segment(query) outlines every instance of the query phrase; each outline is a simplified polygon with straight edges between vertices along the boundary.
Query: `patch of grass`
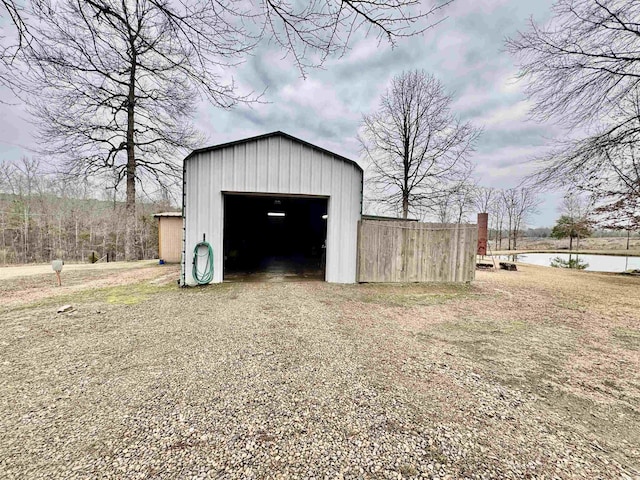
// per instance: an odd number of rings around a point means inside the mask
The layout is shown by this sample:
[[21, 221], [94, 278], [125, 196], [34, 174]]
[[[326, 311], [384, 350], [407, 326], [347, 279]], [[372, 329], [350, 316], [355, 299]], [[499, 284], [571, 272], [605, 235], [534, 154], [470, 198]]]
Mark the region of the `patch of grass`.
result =
[[509, 356], [509, 352], [522, 338], [526, 338], [528, 327], [524, 322], [518, 320], [502, 321], [471, 319], [464, 319], [455, 321], [444, 322], [423, 333], [424, 337], [441, 341], [454, 345], [462, 350], [466, 355], [475, 360], [499, 360], [503, 357]]
[[588, 310], [585, 306], [575, 301], [571, 300], [562, 300], [558, 302], [557, 301], [556, 306], [566, 309], [579, 312], [580, 313], [586, 313]]
[[91, 300], [106, 300], [106, 302], [111, 304], [134, 305], [149, 300], [152, 296], [161, 292], [174, 291], [179, 288], [175, 285], [171, 284], [159, 285], [146, 282], [128, 285], [112, 287], [90, 291], [86, 293], [92, 293], [89, 296]]
[[447, 322], [443, 323], [438, 327], [443, 331], [453, 333], [463, 337], [468, 336], [476, 340], [479, 336], [508, 335], [515, 334], [527, 329], [527, 325], [524, 321], [516, 320], [497, 321], [493, 320], [465, 319], [452, 322]]
[[615, 383], [614, 381], [608, 379], [606, 379], [603, 381], [603, 385], [612, 389], [620, 391], [623, 389]]
[[126, 305], [134, 305], [150, 299], [154, 295], [162, 292], [175, 291], [179, 288], [173, 283], [160, 285], [147, 282], [141, 282], [127, 285], [82, 290], [72, 293], [64, 295], [49, 297], [33, 302], [29, 302], [0, 309], [0, 313], [11, 311], [15, 311], [28, 310], [41, 307], [47, 307], [58, 305], [70, 304], [75, 305], [93, 302]]
[[146, 281], [144, 282], [134, 283], [126, 285], [121, 285], [109, 287], [104, 287], [79, 291], [64, 297], [58, 297], [58, 301], [62, 298], [66, 298], [77, 302], [103, 300], [109, 302], [108, 299], [112, 297], [117, 304], [117, 298], [123, 298], [127, 296], [153, 295], [153, 294], [171, 290], [177, 290], [178, 287], [172, 284], [167, 284], [163, 285], [155, 284]]
[[400, 466], [399, 471], [403, 476], [408, 477], [412, 477], [418, 475], [418, 471], [414, 465], [408, 464], [404, 464]]
[[577, 346], [577, 333], [571, 329], [531, 323], [517, 319], [501, 320], [488, 320], [476, 318], [467, 318], [436, 325], [425, 333], [426, 337], [452, 345], [463, 356], [486, 367], [500, 382], [521, 387], [536, 389], [541, 385], [549, 381], [558, 382], [568, 356], [572, 354]]
[[148, 295], [145, 294], [125, 292], [118, 292], [107, 295], [107, 302], [113, 304], [134, 305], [139, 303], [144, 300], [148, 300]]
[[417, 305], [438, 305], [462, 297], [458, 294], [427, 293], [425, 294], [376, 294], [363, 296], [360, 300], [366, 303], [374, 303], [405, 307]]
[[635, 329], [621, 327], [617, 327], [613, 329], [612, 336], [617, 342], [623, 346], [628, 349], [636, 350], [640, 350], [640, 331]]
[[420, 305], [425, 306], [438, 305], [459, 299], [465, 298], [473, 294], [474, 290], [472, 286], [467, 284], [404, 284], [402, 285], [367, 285], [353, 292], [355, 299], [367, 303], [373, 303], [394, 306], [407, 307]]

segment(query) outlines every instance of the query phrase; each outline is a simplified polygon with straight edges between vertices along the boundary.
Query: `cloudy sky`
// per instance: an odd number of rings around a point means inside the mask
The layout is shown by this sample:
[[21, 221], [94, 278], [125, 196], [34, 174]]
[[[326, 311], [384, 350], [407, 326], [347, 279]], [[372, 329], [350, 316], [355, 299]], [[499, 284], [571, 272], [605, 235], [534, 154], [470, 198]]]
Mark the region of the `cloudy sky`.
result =
[[[476, 177], [481, 186], [510, 187], [517, 185], [532, 165], [527, 161], [541, 152], [555, 132], [553, 125], [543, 125], [528, 119], [528, 104], [515, 77], [517, 70], [512, 57], [504, 51], [504, 39], [527, 27], [529, 16], [543, 22], [549, 15], [553, 0], [456, 0], [446, 10], [447, 19], [422, 36], [400, 40], [394, 49], [374, 38], [357, 40], [345, 56], [328, 61], [322, 70], [310, 70], [306, 79], [302, 79], [292, 62], [273, 46], [264, 45], [234, 73], [237, 84], [258, 92], [267, 89], [263, 98], [267, 103], [224, 111], [202, 104], [195, 123], [207, 136], [207, 144], [214, 144], [277, 130], [281, 130], [359, 161], [363, 167], [356, 138], [362, 114], [376, 109], [380, 97], [394, 75], [410, 69], [423, 69], [437, 77], [454, 96], [454, 111], [462, 118], [485, 129], [473, 158], [476, 164]], [[29, 153], [28, 147], [34, 144], [21, 106], [3, 106], [0, 121], [0, 160], [12, 160]], [[556, 205], [559, 195], [546, 195], [539, 214], [530, 219], [530, 226], [552, 225], [558, 214]]]

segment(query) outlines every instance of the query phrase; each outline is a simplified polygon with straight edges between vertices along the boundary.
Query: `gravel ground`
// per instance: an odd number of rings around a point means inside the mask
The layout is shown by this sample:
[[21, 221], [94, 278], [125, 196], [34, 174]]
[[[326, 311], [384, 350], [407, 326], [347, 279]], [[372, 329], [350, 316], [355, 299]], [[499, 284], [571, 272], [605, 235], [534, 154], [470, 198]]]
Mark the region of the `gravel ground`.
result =
[[147, 282], [75, 292], [69, 299], [76, 310], [56, 315], [61, 298], [55, 297], [0, 309], [0, 478], [410, 478], [639, 478], [640, 452], [638, 279], [555, 272], [556, 289], [544, 269], [526, 268], [519, 272], [481, 272], [474, 286], [342, 286], [319, 283], [227, 284], [180, 290], [171, 281]]

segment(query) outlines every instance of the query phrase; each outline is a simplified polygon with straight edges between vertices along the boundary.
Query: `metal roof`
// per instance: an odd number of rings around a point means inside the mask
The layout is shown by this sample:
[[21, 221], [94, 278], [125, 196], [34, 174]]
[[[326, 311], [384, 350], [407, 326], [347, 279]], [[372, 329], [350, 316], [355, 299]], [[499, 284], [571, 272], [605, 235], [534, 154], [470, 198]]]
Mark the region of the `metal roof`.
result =
[[170, 212], [165, 212], [157, 213], [152, 216], [156, 217], [182, 217], [182, 212], [177, 212], [174, 211]]
[[185, 161], [194, 156], [201, 153], [205, 153], [232, 146], [252, 141], [266, 139], [271, 137], [280, 136], [299, 143], [316, 150], [333, 156], [337, 158], [353, 165], [358, 168], [361, 172], [363, 171], [362, 167], [355, 161], [303, 140], [288, 134], [281, 131], [277, 131], [269, 133], [247, 138], [221, 144], [197, 149], [193, 151], [184, 159]]
[[410, 218], [406, 218], [382, 216], [374, 215], [362, 215], [362, 219], [364, 220], [381, 221], [387, 221], [410, 222], [418, 222], [418, 220], [416, 219]]

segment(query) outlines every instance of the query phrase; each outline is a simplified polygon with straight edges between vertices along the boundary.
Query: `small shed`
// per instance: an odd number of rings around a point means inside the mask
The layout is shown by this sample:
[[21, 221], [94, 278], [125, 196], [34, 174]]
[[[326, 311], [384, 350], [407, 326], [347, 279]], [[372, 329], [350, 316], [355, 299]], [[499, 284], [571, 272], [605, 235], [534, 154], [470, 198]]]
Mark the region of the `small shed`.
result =
[[158, 251], [159, 259], [167, 263], [180, 263], [182, 254], [183, 228], [183, 218], [181, 212], [162, 212], [154, 215], [158, 220]]

